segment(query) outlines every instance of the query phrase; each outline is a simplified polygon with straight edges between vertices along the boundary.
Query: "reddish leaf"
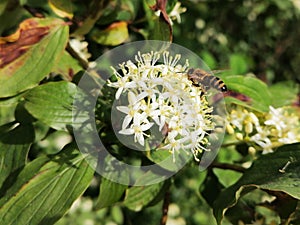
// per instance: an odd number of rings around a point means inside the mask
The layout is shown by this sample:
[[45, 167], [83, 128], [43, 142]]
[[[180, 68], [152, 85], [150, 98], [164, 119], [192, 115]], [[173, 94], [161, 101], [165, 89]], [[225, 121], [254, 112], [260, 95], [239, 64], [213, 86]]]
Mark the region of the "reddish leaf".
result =
[[68, 39], [68, 27], [64, 21], [57, 19], [50, 18], [46, 19], [33, 18], [25, 20], [21, 23], [17, 31], [13, 34], [9, 36], [0, 38], [0, 83], [1, 81], [0, 97], [9, 97], [36, 85], [46, 76], [51, 72], [56, 59], [60, 57], [64, 49]]
[[34, 27], [38, 24], [34, 21], [29, 21], [29, 23], [22, 23], [20, 26], [19, 30], [15, 33], [7, 37], [1, 38], [0, 39], [0, 46], [1, 50], [0, 55], [0, 68], [4, 68], [3, 67], [16, 59], [26, 52], [30, 47], [30, 46], [35, 44], [41, 40], [49, 31], [49, 27]]
[[167, 0], [157, 0], [155, 5], [150, 8], [155, 11], [161, 10], [159, 11], [161, 11], [161, 15], [165, 21], [166, 22], [169, 24], [170, 24], [170, 21], [168, 15], [166, 11], [166, 8]]

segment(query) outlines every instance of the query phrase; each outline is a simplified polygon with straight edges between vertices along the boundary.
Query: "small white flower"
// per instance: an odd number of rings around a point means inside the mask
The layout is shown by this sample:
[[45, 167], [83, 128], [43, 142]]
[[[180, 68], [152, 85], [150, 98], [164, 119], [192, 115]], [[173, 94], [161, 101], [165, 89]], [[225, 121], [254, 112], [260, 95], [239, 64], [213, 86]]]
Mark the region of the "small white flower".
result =
[[87, 46], [88, 46], [88, 42], [84, 41], [84, 36], [78, 36], [74, 38], [71, 38], [69, 42], [72, 48], [80, 57], [81, 58], [86, 61], [91, 57], [91, 55], [88, 51]]
[[117, 82], [112, 82], [108, 81], [108, 85], [115, 88], [118, 88], [115, 98], [118, 99], [119, 99], [123, 91], [125, 91], [131, 88], [135, 88], [136, 87], [136, 83], [129, 80], [129, 77], [125, 76], [123, 77], [113, 68], [112, 68], [117, 78]]
[[122, 126], [122, 129], [125, 129], [130, 123], [134, 117], [138, 114], [139, 114], [140, 108], [140, 104], [138, 100], [133, 92], [129, 91], [128, 94], [128, 102], [129, 102], [128, 106], [117, 106], [116, 108], [120, 111], [126, 114], [127, 114], [124, 119]]
[[260, 127], [257, 128], [258, 132], [258, 133], [252, 136], [251, 136], [250, 140], [252, 141], [263, 149], [263, 154], [268, 153], [274, 152], [273, 151], [273, 147], [272, 142], [269, 137], [270, 133], [271, 132], [267, 129], [263, 129]]
[[184, 13], [185, 11], [186, 13], [186, 9], [185, 7], [181, 7], [181, 3], [179, 2], [177, 2], [172, 10], [169, 14], [169, 16], [172, 20], [173, 19], [175, 18], [179, 24], [180, 22], [181, 24], [181, 19], [180, 14]]
[[242, 131], [243, 127], [243, 123], [245, 116], [245, 111], [244, 111], [239, 108], [232, 110], [229, 116], [228, 121], [233, 127], [234, 128], [238, 128], [239, 131]]
[[130, 127], [130, 128], [120, 130], [119, 133], [122, 134], [126, 135], [130, 135], [134, 134], [134, 141], [139, 143], [140, 145], [144, 146], [144, 136], [149, 136], [143, 131], [146, 131], [150, 129], [154, 123], [148, 121], [146, 118], [145, 114], [136, 113], [134, 116], [133, 120], [133, 124]]
[[278, 132], [281, 133], [287, 126], [285, 119], [283, 117], [283, 108], [276, 109], [271, 106], [270, 105], [270, 110], [268, 116], [267, 114], [267, 119], [264, 123], [265, 125], [270, 126], [275, 126]]

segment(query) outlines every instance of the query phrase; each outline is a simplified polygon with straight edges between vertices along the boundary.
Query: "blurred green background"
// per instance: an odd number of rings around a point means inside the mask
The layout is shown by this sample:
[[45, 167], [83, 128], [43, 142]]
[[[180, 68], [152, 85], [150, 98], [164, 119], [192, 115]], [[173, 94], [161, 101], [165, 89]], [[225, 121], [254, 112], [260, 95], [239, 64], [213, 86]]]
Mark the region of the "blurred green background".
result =
[[[292, 83], [299, 82], [300, 60], [300, 1], [296, 0], [283, 1], [279, 0], [257, 1], [246, 0], [240, 1], [203, 1], [192, 0], [181, 2], [181, 7], [186, 8], [186, 12], [180, 14], [180, 24], [177, 20], [173, 21], [173, 42], [188, 48], [200, 56], [212, 70], [228, 70], [230, 74], [253, 74], [269, 84], [285, 80]], [[205, 177], [206, 172], [200, 172], [195, 164], [177, 174], [171, 192], [168, 225], [212, 225], [216, 224], [212, 211], [198, 189]], [[134, 213], [120, 206], [100, 210], [96, 212], [91, 211], [96, 194], [91, 187], [87, 193], [78, 201], [70, 212], [56, 224], [58, 225], [77, 224], [84, 225], [157, 224], [160, 219], [162, 203], [146, 209], [138, 213]], [[232, 184], [240, 177], [239, 173], [215, 169], [216, 174], [224, 186]], [[241, 157], [233, 149], [227, 148], [221, 150], [218, 156], [218, 162], [234, 162]], [[257, 211], [262, 213], [267, 219], [257, 220], [255, 224], [278, 224], [279, 218], [272, 211], [257, 207]], [[96, 59], [102, 47], [90, 44], [90, 51]], [[256, 191], [244, 199], [257, 199], [263, 197], [262, 193]], [[141, 40], [139, 34], [130, 31], [130, 40]], [[223, 225], [231, 224], [224, 219]], [[176, 1], [170, 1], [172, 6]]]
[[[279, 81], [287, 81], [287, 86], [300, 81], [300, 0], [277, 0], [257, 1], [253, 0], [229, 1], [216, 1], [186, 0], [181, 2], [182, 13], [174, 13], [173, 28], [173, 42], [189, 49], [201, 56], [212, 70], [225, 70], [230, 74], [247, 75], [254, 75], [269, 84], [273, 84]], [[205, 179], [207, 171], [201, 173], [195, 163], [179, 172], [174, 178], [170, 194], [169, 216], [167, 225], [216, 225], [211, 208], [200, 193], [202, 183]], [[92, 208], [98, 196], [100, 177], [95, 177], [91, 185], [82, 197], [76, 201], [70, 211], [55, 224], [60, 225], [116, 225], [157, 224], [161, 217], [162, 207], [162, 202], [137, 213], [118, 205], [97, 211]], [[145, 19], [148, 15], [142, 10], [156, 1], [131, 1], [121, 0], [115, 1], [110, 5], [121, 6], [116, 10], [108, 7], [103, 12], [102, 19], [98, 21], [94, 29], [84, 38], [88, 43], [88, 49], [91, 56], [90, 61], [94, 60], [106, 51], [113, 47], [100, 44], [101, 40], [94, 41], [94, 37], [98, 35], [97, 30], [103, 30], [105, 26], [119, 20], [129, 20], [128, 32], [124, 29], [117, 33], [117, 37], [124, 35], [124, 40], [129, 41], [142, 40], [146, 37], [151, 37], [145, 28], [152, 25]], [[46, 142], [41, 142], [29, 153], [35, 156], [43, 151], [48, 154], [53, 154], [61, 149], [61, 142], [66, 143], [70, 141], [69, 133], [55, 131]], [[1, 37], [10, 34], [22, 20], [28, 16], [21, 13], [24, 9], [20, 6], [13, 9], [14, 13], [2, 14], [0, 20], [4, 19], [9, 22], [1, 24]], [[222, 185], [226, 187], [234, 183], [241, 175], [236, 172], [214, 169], [215, 173]], [[255, 224], [278, 224], [279, 218], [272, 212], [256, 205], [256, 211], [265, 217], [261, 221], [259, 214]], [[218, 161], [232, 163], [239, 160], [243, 157], [233, 149], [234, 148], [222, 148], [218, 156]], [[47, 1], [24, 0], [19, 3], [38, 9], [53, 17]], [[253, 201], [267, 197], [259, 191], [255, 191], [243, 198], [244, 201]], [[85, 1], [75, 0], [71, 2], [76, 8], [75, 12], [80, 18], [80, 13], [85, 10]], [[167, 12], [171, 13], [177, 1], [168, 1]], [[222, 224], [227, 225], [232, 224], [225, 219]], [[110, 1], [99, 1], [105, 4]], [[217, 183], [215, 189], [220, 189]], [[14, 16], [10, 19], [9, 15], [19, 15]], [[98, 1], [87, 1], [89, 3]]]

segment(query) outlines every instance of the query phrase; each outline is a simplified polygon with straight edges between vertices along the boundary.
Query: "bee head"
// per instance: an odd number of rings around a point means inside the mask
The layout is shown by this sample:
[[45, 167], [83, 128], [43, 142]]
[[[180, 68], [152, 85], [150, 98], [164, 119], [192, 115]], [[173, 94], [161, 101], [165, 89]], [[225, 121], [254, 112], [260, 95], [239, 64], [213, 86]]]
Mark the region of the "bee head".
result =
[[195, 70], [196, 69], [190, 68], [187, 72], [187, 74], [192, 74]]
[[221, 87], [221, 91], [224, 92], [228, 91], [227, 90], [227, 89], [226, 85], [225, 85]]

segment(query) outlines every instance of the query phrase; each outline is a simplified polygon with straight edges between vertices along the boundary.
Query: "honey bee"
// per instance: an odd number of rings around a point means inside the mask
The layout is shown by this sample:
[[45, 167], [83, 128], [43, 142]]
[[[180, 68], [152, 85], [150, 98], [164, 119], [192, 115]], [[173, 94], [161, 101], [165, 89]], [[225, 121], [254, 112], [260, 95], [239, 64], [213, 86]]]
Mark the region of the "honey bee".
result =
[[226, 92], [227, 90], [227, 88], [224, 82], [219, 78], [203, 70], [198, 68], [196, 69], [190, 68], [187, 72], [188, 79], [192, 81], [194, 86], [201, 87], [202, 87], [204, 91], [206, 91], [211, 88], [214, 88], [222, 92]]

